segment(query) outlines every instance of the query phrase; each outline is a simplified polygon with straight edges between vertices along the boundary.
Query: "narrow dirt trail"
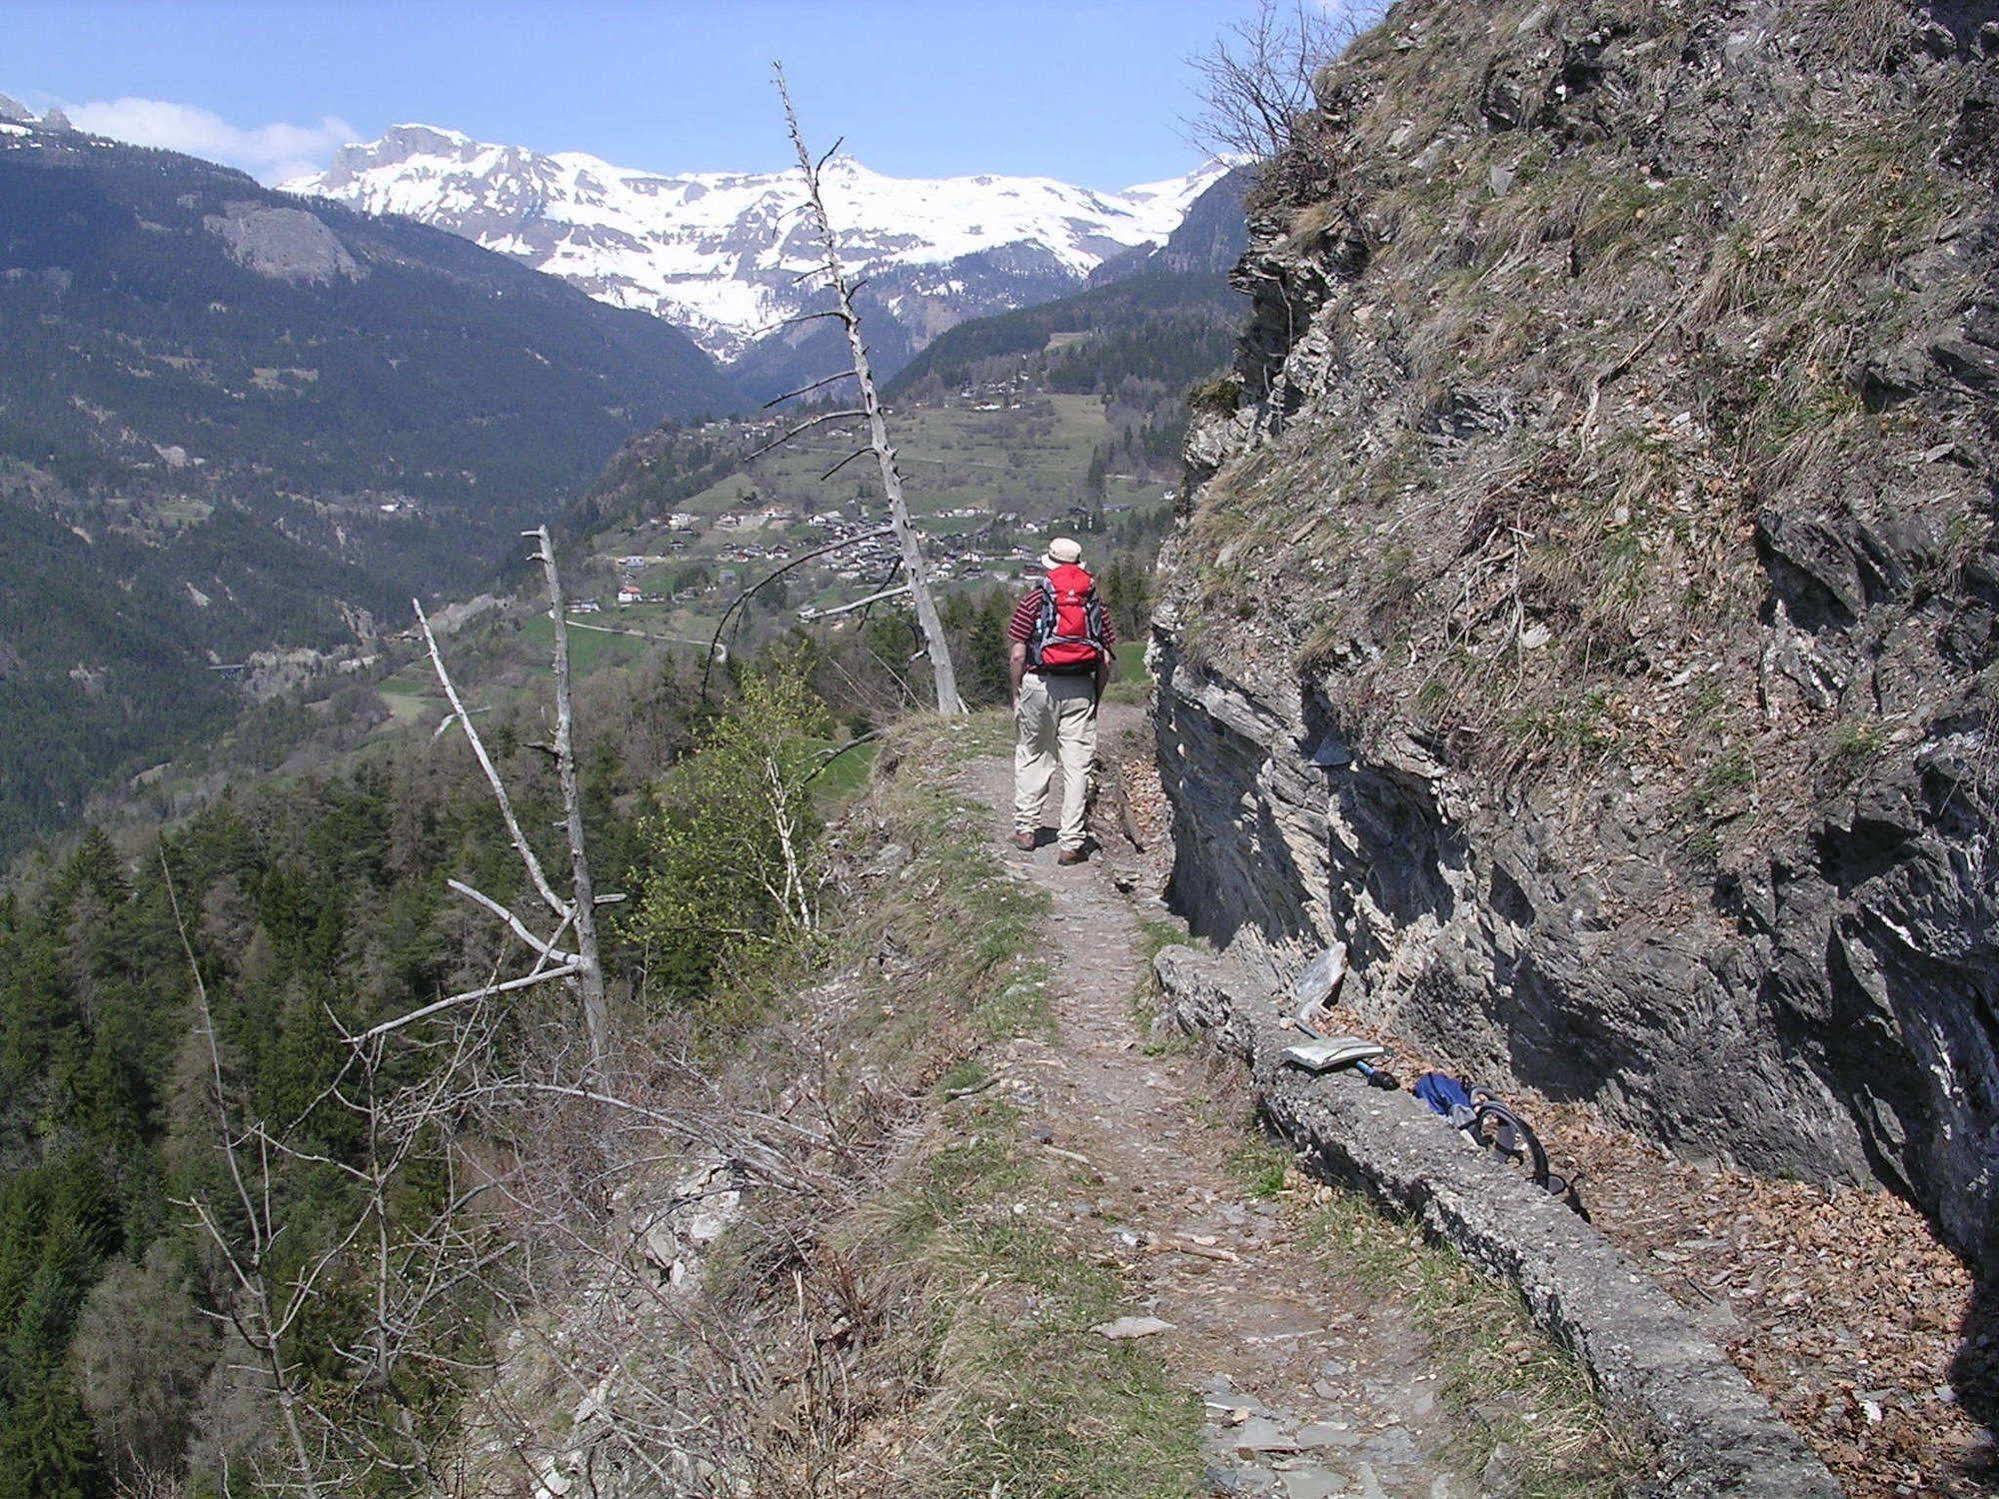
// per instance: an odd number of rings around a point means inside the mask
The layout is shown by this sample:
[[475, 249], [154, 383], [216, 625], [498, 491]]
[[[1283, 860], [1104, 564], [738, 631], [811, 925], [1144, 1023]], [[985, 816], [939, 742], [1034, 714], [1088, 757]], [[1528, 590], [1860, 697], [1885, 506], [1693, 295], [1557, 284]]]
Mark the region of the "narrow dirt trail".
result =
[[[1060, 868], [1050, 834], [1034, 853], [1006, 852], [1010, 871], [1050, 892], [1047, 947], [1055, 1037], [1015, 1040], [1005, 1067], [1032, 1138], [1074, 1171], [1062, 1232], [1081, 1252], [1125, 1266], [1139, 1287], [1143, 1311], [1172, 1325], [1153, 1339], [1170, 1367], [1202, 1400], [1211, 1493], [1321, 1499], [1331, 1495], [1469, 1497], [1477, 1484], [1451, 1471], [1444, 1457], [1453, 1433], [1424, 1357], [1425, 1338], [1406, 1310], [1341, 1283], [1315, 1252], [1299, 1214], [1254, 1196], [1236, 1164], [1248, 1140], [1224, 1075], [1193, 1053], [1147, 1054], [1147, 1039], [1131, 1010], [1144, 965], [1143, 929], [1131, 903], [1115, 889], [1101, 857], [1078, 867]], [[968, 766], [965, 789], [991, 809], [995, 841], [1010, 832], [1011, 763], [989, 758]], [[1106, 711], [1106, 733], [1130, 732], [1132, 712]]]

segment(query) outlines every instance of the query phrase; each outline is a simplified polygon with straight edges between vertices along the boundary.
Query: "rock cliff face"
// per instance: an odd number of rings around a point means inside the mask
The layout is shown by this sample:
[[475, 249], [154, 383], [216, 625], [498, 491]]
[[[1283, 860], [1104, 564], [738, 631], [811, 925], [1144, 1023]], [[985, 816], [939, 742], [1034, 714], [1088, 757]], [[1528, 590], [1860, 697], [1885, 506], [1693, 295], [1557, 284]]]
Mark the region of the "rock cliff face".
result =
[[1922, 1205], [1950, 1240], [1990, 1267], [1999, 1254], [1999, 904], [1995, 501], [1999, 501], [1999, 7], [1989, 3], [1460, 3], [1406, 0], [1317, 83], [1319, 107], [1251, 195], [1252, 244], [1234, 277], [1255, 303], [1231, 389], [1205, 392], [1188, 447], [1190, 483], [1154, 628], [1159, 750], [1179, 833], [1174, 895], [1200, 931], [1283, 973], [1330, 939], [1353, 948], [1347, 999], [1488, 1078], [1593, 1101], [1682, 1150], [1818, 1180], [1883, 1180]]

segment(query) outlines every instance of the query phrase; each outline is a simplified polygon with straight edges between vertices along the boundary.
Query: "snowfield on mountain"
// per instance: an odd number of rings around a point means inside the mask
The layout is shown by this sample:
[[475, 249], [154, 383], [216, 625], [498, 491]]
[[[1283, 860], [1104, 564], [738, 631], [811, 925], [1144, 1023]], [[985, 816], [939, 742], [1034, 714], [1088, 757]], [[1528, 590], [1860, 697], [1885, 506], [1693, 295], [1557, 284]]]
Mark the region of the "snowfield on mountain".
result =
[[[652, 313], [684, 326], [711, 354], [733, 361], [785, 318], [807, 308], [814, 288], [794, 279], [813, 264], [795, 172], [658, 173], [618, 166], [581, 152], [545, 154], [420, 124], [397, 125], [376, 142], [343, 146], [328, 170], [284, 183], [285, 191], [335, 199], [370, 213], [404, 215], [443, 228], [568, 280], [599, 300]], [[892, 178], [841, 154], [826, 165], [825, 192], [850, 267], [873, 280], [881, 301], [919, 344], [959, 320], [1062, 295], [1114, 254], [1167, 239], [1198, 196], [1228, 171], [1225, 163], [1210, 162], [1182, 177], [1105, 193], [1047, 178], [985, 174], [940, 179]]]

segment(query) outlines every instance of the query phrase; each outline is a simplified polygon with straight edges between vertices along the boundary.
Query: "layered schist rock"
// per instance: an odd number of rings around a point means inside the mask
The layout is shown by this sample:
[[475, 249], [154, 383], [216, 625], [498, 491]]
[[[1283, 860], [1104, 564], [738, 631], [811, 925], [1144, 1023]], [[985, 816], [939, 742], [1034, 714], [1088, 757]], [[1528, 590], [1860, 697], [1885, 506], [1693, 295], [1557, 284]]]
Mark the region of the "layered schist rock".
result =
[[1404, 3], [1317, 85], [1319, 107], [1250, 200], [1252, 243], [1235, 276], [1255, 306], [1231, 385], [1198, 393], [1187, 507], [1168, 551], [1154, 643], [1159, 748], [1179, 836], [1174, 892], [1198, 930], [1280, 974], [1333, 938], [1351, 948], [1347, 999], [1484, 1077], [1587, 1100], [1684, 1151], [1824, 1181], [1885, 1181], [1923, 1206], [1951, 1241], [1990, 1266], [1999, 1245], [1999, 853], [1995, 853], [1999, 445], [1999, 21], [1992, 5]]
[[[624, 168], [581, 153], [543, 154], [424, 125], [403, 125], [376, 141], [343, 147], [329, 170], [286, 184], [289, 191], [335, 199], [368, 212], [401, 214], [443, 228], [572, 282], [601, 301], [647, 311], [687, 328], [711, 354], [738, 361], [785, 318], [818, 303], [799, 277], [818, 257], [794, 172], [664, 174]], [[825, 167], [824, 189], [849, 267], [870, 280], [874, 305], [886, 314], [870, 332], [894, 364], [956, 322], [1064, 295], [1110, 256], [1165, 241], [1200, 194], [1228, 171], [1216, 162], [1180, 178], [1104, 193], [1048, 179], [984, 175], [934, 180], [898, 179], [837, 155]]]

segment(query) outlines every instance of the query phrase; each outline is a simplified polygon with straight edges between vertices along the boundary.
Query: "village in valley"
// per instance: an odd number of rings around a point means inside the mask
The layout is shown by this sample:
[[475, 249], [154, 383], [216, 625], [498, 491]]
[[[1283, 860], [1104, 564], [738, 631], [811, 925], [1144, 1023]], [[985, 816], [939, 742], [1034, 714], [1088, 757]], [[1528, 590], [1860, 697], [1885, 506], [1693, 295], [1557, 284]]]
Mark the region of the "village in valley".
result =
[[[855, 445], [830, 423], [730, 469], [699, 492], [663, 502], [604, 534], [569, 606], [572, 617], [605, 616], [610, 626], [687, 639], [711, 629], [732, 598], [767, 575], [807, 558], [774, 586], [773, 607], [838, 630], [846, 622], [839, 610], [896, 584], [899, 561], [869, 454], [842, 466]], [[1045, 393], [1016, 377], [966, 385], [941, 399], [897, 402], [887, 412], [912, 516], [923, 537], [935, 584], [945, 591], [1014, 587], [1028, 574], [1047, 536], [1064, 533], [1130, 540], [1164, 529], [1174, 499], [1172, 484], [1137, 460], [1120, 469], [1110, 406], [1102, 396]], [[796, 409], [754, 419], [703, 423], [688, 435], [747, 459], [804, 419]]]

